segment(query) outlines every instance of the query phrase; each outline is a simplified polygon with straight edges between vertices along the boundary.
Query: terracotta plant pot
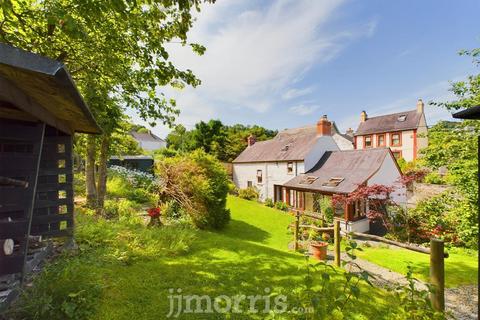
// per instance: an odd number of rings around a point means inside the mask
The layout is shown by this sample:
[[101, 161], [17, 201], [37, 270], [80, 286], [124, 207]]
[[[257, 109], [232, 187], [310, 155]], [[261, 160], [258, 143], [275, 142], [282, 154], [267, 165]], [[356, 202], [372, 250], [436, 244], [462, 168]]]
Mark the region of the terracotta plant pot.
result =
[[312, 242], [310, 245], [311, 251], [314, 258], [318, 260], [327, 260], [327, 254], [328, 242], [316, 241], [318, 242]]

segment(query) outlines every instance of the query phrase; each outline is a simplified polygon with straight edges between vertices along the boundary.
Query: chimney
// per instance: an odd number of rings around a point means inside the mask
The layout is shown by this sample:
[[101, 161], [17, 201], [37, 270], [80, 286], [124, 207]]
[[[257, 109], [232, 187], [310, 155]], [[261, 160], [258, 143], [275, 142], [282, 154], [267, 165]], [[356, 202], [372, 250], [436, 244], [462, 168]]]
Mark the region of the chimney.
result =
[[354, 130], [351, 128], [350, 128], [346, 131], [346, 135], [353, 137], [354, 135]]
[[317, 123], [317, 135], [322, 136], [331, 136], [332, 130], [332, 124], [328, 119], [326, 115], [323, 115], [319, 121]]
[[417, 113], [421, 113], [420, 114], [424, 113], [424, 101], [423, 103], [422, 99], [418, 99], [416, 106], [417, 108]]
[[365, 111], [362, 111], [361, 114], [361, 122], [364, 122], [368, 119], [367, 114]]
[[256, 140], [255, 135], [254, 137], [251, 133], [247, 138], [247, 143], [248, 147], [253, 146], [255, 144]]

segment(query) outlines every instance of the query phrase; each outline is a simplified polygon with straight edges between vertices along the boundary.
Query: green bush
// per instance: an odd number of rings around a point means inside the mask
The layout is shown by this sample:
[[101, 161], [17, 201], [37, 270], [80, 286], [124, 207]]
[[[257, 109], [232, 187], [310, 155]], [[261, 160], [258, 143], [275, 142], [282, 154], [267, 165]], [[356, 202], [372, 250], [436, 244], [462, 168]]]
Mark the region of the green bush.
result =
[[330, 197], [322, 197], [321, 201], [320, 202], [321, 211], [323, 214], [327, 223], [329, 224], [333, 223], [334, 214], [334, 210], [332, 205], [332, 201]]
[[138, 203], [131, 201], [127, 199], [116, 199], [114, 200], [105, 200], [104, 207], [104, 214], [105, 218], [110, 219], [129, 219], [133, 217], [141, 209]]
[[85, 196], [86, 192], [85, 175], [82, 171], [81, 173], [75, 173], [74, 175], [73, 184], [74, 194], [77, 196]]
[[264, 204], [268, 207], [274, 207], [274, 203], [272, 199], [270, 198], [266, 198]]
[[279, 210], [286, 211], [288, 210], [288, 208], [287, 204], [281, 201], [277, 201], [274, 206], [275, 208]]
[[8, 316], [18, 319], [43, 319], [58, 320], [73, 319], [77, 320], [90, 319], [95, 316], [95, 311], [103, 289], [99, 283], [101, 282], [101, 275], [92, 273], [88, 264], [80, 258], [75, 257], [65, 259], [59, 263], [47, 265], [42, 272], [35, 280], [35, 285], [27, 288], [22, 294], [18, 302], [19, 307], [14, 307], [8, 312]]
[[239, 189], [238, 196], [243, 199], [250, 200], [258, 200], [259, 198], [259, 191], [254, 187], [248, 187], [244, 189]]
[[425, 176], [424, 181], [425, 183], [434, 184], [440, 184], [442, 185], [446, 183], [444, 178], [439, 174], [436, 172], [431, 172]]
[[238, 196], [239, 189], [237, 188], [233, 182], [229, 181], [228, 187], [229, 191], [228, 191], [230, 195]]
[[154, 194], [150, 190], [150, 188], [143, 186], [137, 186], [128, 179], [121, 175], [117, 174], [112, 174], [110, 171], [107, 181], [107, 195], [111, 198], [126, 198], [132, 201], [140, 203], [148, 204], [152, 204], [156, 203], [156, 199]]
[[180, 205], [184, 212], [190, 216], [190, 220], [196, 227], [203, 228], [210, 228], [219, 229], [224, 227], [230, 220], [230, 212], [226, 207], [229, 180], [225, 169], [217, 159], [201, 150], [197, 150], [189, 154], [164, 159], [157, 163], [157, 173], [162, 183], [158, 188], [159, 198], [163, 203], [174, 200]]

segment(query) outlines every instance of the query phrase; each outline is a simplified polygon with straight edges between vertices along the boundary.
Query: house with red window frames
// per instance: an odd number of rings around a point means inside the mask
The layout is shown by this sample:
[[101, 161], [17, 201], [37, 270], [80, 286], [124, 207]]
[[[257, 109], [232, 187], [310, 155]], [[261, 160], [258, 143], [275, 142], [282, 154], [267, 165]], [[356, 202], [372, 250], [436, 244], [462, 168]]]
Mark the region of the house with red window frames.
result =
[[408, 111], [373, 117], [369, 117], [365, 111], [362, 111], [360, 124], [354, 135], [354, 143], [355, 149], [359, 149], [382, 148], [389, 147], [396, 158], [398, 159], [402, 158], [408, 162], [416, 160], [419, 156], [419, 150], [428, 146], [428, 140], [427, 136], [428, 130], [425, 116], [423, 100], [419, 99], [415, 110]]

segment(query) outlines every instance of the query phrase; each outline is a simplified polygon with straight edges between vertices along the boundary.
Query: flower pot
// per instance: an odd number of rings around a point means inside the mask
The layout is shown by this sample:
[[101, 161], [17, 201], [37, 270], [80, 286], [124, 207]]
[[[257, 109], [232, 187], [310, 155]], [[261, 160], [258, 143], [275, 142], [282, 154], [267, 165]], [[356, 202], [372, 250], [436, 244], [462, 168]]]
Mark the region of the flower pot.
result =
[[326, 260], [327, 258], [327, 254], [328, 242], [317, 241], [319, 242], [314, 242], [310, 243], [310, 246], [313, 257], [318, 260]]

